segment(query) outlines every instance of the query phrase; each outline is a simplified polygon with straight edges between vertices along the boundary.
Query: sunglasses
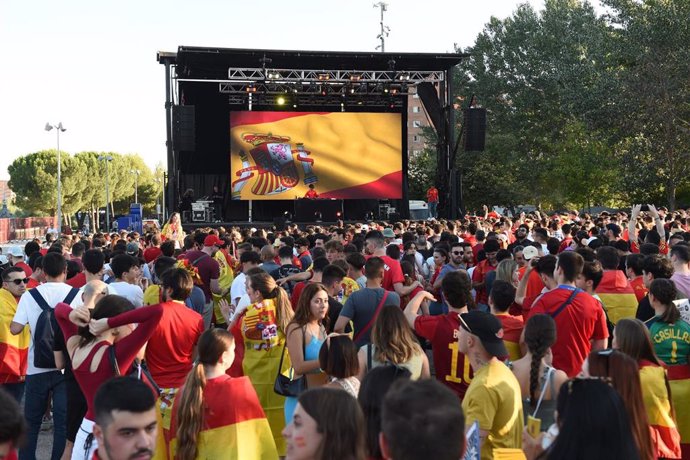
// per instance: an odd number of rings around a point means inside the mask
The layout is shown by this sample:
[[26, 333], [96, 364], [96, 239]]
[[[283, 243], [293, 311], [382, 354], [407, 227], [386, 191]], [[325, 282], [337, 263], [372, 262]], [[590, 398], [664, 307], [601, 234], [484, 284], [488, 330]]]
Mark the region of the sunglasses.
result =
[[462, 255], [463, 253], [463, 251], [452, 251], [452, 254], [455, 255]]
[[18, 279], [9, 280], [6, 282], [11, 282], [15, 284], [15, 285], [19, 285], [23, 283], [26, 284], [28, 284], [29, 280], [29, 278], [25, 278], [21, 279], [22, 278]]

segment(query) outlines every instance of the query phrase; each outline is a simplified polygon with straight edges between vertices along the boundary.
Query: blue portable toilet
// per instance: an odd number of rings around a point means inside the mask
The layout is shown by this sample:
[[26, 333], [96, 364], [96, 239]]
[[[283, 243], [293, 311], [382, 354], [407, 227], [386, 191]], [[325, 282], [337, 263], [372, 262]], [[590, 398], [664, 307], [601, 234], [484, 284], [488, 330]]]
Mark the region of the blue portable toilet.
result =
[[142, 224], [143, 216], [143, 206], [139, 203], [130, 203], [130, 211], [131, 231], [135, 231], [142, 235], [143, 228]]

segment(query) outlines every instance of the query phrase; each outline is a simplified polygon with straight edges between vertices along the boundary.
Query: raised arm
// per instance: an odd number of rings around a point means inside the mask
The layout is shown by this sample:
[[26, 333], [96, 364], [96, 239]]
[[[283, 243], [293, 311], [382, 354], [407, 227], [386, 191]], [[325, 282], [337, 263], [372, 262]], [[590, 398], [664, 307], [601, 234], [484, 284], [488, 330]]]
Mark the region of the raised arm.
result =
[[82, 308], [77, 309], [73, 309], [68, 305], [61, 302], [55, 308], [55, 317], [61, 329], [66, 342], [73, 336], [78, 334], [78, 324], [87, 325], [90, 319], [90, 315], [88, 309], [84, 312]]
[[432, 294], [426, 291], [421, 291], [411, 299], [408, 303], [404, 310], [404, 314], [407, 321], [410, 326], [414, 329], [414, 324], [416, 319], [418, 315], [418, 312], [423, 302], [426, 300], [437, 301]]
[[516, 290], [515, 303], [519, 305], [523, 305], [524, 300], [526, 296], [526, 291], [529, 277], [533, 268], [530, 262], [528, 265], [522, 278], [520, 281]]
[[629, 241], [631, 244], [637, 242], [637, 232], [636, 227], [637, 219], [639, 215], [641, 209], [641, 205], [637, 204], [632, 206], [630, 219], [628, 225]]
[[660, 216], [658, 211], [655, 206], [656, 205], [649, 204], [649, 213], [654, 219], [657, 231], [662, 241], [666, 240], [665, 239], [665, 230], [664, 223]]

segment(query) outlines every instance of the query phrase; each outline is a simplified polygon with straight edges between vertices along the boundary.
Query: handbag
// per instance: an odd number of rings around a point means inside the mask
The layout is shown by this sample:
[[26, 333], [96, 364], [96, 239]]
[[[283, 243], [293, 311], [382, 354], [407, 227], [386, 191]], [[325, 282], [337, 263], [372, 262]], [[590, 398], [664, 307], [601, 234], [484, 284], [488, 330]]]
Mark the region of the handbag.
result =
[[[307, 389], [307, 383], [306, 374], [297, 379], [292, 378], [294, 370], [291, 367], [290, 376], [284, 375], [281, 371], [287, 345], [287, 339], [281, 355], [280, 363], [274, 385], [274, 392], [279, 395], [287, 397], [297, 397]], [[302, 331], [303, 339], [303, 357], [305, 352], [305, 333], [303, 327]]]

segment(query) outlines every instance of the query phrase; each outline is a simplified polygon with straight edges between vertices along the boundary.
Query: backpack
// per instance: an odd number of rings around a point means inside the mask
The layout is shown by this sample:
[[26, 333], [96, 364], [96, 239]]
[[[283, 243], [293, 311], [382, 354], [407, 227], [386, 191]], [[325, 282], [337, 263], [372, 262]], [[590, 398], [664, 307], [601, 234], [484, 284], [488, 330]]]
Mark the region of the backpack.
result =
[[[42, 311], [37, 319], [36, 326], [33, 336], [34, 346], [34, 366], [38, 368], [55, 368], [56, 366], [54, 355], [54, 338], [55, 332], [53, 328], [54, 318], [54, 309], [50, 307], [46, 301], [37, 289], [32, 289], [28, 291]], [[64, 303], [69, 304], [73, 301], [79, 291], [77, 288], [72, 288], [63, 301]]]

